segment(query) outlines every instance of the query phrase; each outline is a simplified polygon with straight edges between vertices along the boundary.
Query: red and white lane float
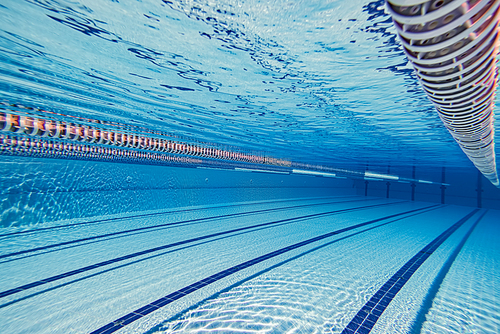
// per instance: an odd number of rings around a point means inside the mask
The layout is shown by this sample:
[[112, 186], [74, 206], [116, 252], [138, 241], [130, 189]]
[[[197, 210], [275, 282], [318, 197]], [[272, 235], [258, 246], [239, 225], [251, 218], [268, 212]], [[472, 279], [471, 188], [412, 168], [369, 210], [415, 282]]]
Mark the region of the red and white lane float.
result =
[[[151, 160], [151, 162], [172, 162], [200, 163], [204, 161], [197, 159], [188, 159], [189, 156], [210, 159], [259, 164], [271, 165], [279, 167], [291, 167], [291, 161], [264, 156], [256, 153], [229, 150], [215, 147], [208, 147], [200, 143], [187, 143], [172, 140], [160, 133], [149, 133], [128, 131], [126, 124], [102, 124], [96, 120], [84, 119], [58, 120], [46, 118], [38, 115], [22, 115], [10, 110], [8, 103], [0, 103], [0, 154], [62, 158], [73, 158], [99, 160], [124, 160], [128, 157], [132, 160]], [[38, 113], [51, 114], [43, 110], [36, 109]], [[22, 107], [16, 105], [16, 109], [35, 110]], [[180, 160], [175, 156], [183, 156]]]
[[387, 6], [406, 54], [413, 66], [424, 90], [436, 108], [441, 119], [461, 148], [478, 169], [495, 185], [499, 186], [494, 147], [494, 103], [497, 85], [497, 61], [499, 33], [500, 0], [387, 0]]

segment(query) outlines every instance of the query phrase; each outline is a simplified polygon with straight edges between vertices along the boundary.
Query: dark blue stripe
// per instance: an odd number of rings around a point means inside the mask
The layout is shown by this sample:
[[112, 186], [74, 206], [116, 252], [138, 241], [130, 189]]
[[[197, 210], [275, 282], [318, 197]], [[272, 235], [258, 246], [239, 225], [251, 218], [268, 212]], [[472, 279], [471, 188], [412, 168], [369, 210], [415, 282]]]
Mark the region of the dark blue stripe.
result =
[[352, 334], [356, 333], [365, 334], [369, 333], [382, 314], [389, 304], [414, 273], [437, 248], [453, 233], [477, 212], [480, 210], [475, 209], [453, 225], [432, 241], [407, 262], [379, 289], [361, 309], [344, 329], [341, 334]]
[[242, 270], [269, 259], [298, 248], [329, 237], [351, 230], [371, 224], [406, 214], [427, 209], [439, 205], [433, 205], [428, 207], [412, 210], [376, 219], [324, 234], [274, 251], [232, 267], [203, 279], [174, 292], [148, 304], [110, 323], [90, 333], [93, 334], [111, 333], [118, 330], [126, 325], [127, 320], [131, 317], [140, 315], [136, 320], [162, 307], [167, 305], [180, 298], [203, 287], [226, 277], [234, 273]]
[[340, 204], [352, 202], [365, 201], [367, 200], [350, 200], [350, 201], [307, 204], [288, 207], [266, 209], [237, 213], [194, 219], [171, 223], [167, 223], [121, 231], [101, 235], [78, 239], [60, 243], [43, 246], [21, 251], [0, 255], [0, 259], [29, 253], [73, 244], [120, 235], [141, 231], [143, 231], [170, 226], [189, 223], [200, 222], [207, 220], [217, 219], [241, 216], [259, 213], [297, 208], [333, 204]]
[[412, 328], [408, 333], [421, 333], [421, 329], [425, 320], [426, 316], [432, 305], [433, 300], [440, 289], [441, 285], [448, 273], [452, 265], [464, 246], [466, 242], [476, 227], [488, 211], [489, 210], [485, 210], [477, 219], [466, 234], [462, 239], [453, 252], [447, 260], [434, 280], [433, 284], [428, 291], [426, 296], [418, 313], [413, 324]]
[[222, 232], [215, 233], [208, 235], [177, 242], [130, 254], [95, 264], [54, 276], [35, 282], [15, 288], [1, 292], [0, 293], [0, 298], [8, 296], [33, 287], [38, 286], [54, 281], [78, 274], [114, 263], [120, 262], [125, 260], [151, 253], [166, 249], [185, 244], [223, 235], [255, 228], [304, 219], [308, 219], [339, 213], [382, 206], [397, 204], [402, 202], [393, 203], [378, 204], [360, 207], [337, 210], [321, 213], [312, 214], [265, 223], [239, 228]]

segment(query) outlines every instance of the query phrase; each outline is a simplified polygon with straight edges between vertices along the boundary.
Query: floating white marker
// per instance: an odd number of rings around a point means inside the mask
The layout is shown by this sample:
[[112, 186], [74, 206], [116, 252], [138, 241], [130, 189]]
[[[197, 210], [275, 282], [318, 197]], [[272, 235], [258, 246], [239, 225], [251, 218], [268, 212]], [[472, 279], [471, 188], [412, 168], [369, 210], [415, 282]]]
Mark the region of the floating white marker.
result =
[[463, 151], [485, 177], [489, 179], [494, 185], [499, 186], [494, 147], [494, 105], [497, 83], [497, 61], [499, 33], [500, 0], [387, 0], [387, 6], [406, 54], [415, 69], [423, 88], [436, 108], [439, 116], [446, 127]]
[[376, 173], [373, 173], [366, 171], [364, 175], [365, 175], [365, 179], [368, 178], [377, 178], [387, 180], [399, 180], [399, 177], [397, 176], [388, 175]]
[[292, 172], [296, 174], [301, 174], [318, 176], [329, 177], [336, 177], [336, 174], [332, 173], [321, 172], [305, 170], [293, 169]]
[[257, 169], [238, 168], [237, 168], [234, 168], [235, 171], [252, 172], [268, 173], [277, 174], [289, 174], [288, 172], [278, 171], [273, 170]]

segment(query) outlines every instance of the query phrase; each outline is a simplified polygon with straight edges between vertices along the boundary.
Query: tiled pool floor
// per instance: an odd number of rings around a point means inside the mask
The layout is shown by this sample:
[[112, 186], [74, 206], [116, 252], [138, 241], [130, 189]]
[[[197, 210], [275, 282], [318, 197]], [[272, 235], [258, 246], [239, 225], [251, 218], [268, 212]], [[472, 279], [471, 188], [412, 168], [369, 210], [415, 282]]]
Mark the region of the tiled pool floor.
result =
[[[4, 228], [0, 234], [0, 332], [4, 333], [175, 332], [255, 332], [350, 333], [351, 328], [363, 334], [376, 315], [371, 333], [443, 332], [470, 332], [495, 333], [500, 331], [499, 281], [500, 271], [495, 259], [500, 247], [494, 240], [499, 231], [500, 211], [395, 200], [351, 196], [344, 197], [301, 198], [215, 205], [133, 213], [127, 215], [61, 222], [22, 228]], [[404, 285], [393, 278], [395, 274], [405, 276]], [[397, 286], [389, 295], [383, 286]], [[363, 315], [364, 307], [371, 307], [372, 313]], [[358, 323], [362, 314], [367, 323]]]

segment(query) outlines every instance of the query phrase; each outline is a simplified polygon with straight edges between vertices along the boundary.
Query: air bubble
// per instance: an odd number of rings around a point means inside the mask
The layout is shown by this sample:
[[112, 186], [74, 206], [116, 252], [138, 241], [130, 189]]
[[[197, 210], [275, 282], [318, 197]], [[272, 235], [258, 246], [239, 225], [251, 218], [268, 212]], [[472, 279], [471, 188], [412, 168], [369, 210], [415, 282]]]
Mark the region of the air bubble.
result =
[[451, 30], [445, 34], [445, 38], [448, 39], [454, 36], [456, 33], [455, 29]]
[[428, 24], [428, 29], [430, 30], [434, 30], [439, 24], [439, 22], [437, 21], [433, 21]]
[[443, 20], [444, 24], [447, 24], [451, 22], [454, 18], [454, 14], [450, 14], [446, 16], [445, 17]]
[[453, 45], [453, 49], [456, 50], [460, 49], [464, 44], [464, 42], [462, 41], [460, 41], [458, 42]]
[[434, 10], [435, 10], [443, 6], [444, 2], [443, 0], [436, 0], [438, 1], [434, 1], [431, 5], [431, 9]]
[[421, 5], [417, 5], [412, 7], [411, 6], [410, 13], [411, 15], [415, 15], [420, 11]]
[[442, 37], [441, 36], [437, 36], [433, 38], [432, 41], [434, 44], [435, 44], [441, 41], [442, 39]]

